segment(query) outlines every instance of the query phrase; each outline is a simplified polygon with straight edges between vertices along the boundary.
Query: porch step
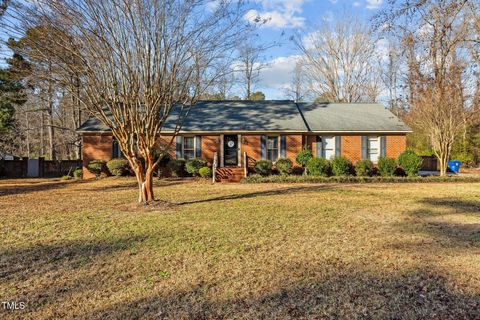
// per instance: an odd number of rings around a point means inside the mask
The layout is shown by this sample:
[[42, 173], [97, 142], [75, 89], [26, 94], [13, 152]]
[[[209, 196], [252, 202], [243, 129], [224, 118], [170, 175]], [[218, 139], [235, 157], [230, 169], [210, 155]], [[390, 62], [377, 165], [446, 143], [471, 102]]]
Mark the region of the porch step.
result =
[[219, 182], [240, 182], [241, 180], [244, 176], [244, 168], [242, 167], [224, 167], [220, 168], [217, 168], [216, 173], [216, 181]]

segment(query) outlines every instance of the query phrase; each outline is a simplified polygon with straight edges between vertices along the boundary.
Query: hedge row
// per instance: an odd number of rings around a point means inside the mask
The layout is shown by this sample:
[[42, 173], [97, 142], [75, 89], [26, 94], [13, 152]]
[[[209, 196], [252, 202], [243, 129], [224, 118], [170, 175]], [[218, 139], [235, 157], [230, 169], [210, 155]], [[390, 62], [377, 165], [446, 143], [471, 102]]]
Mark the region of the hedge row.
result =
[[434, 176], [423, 177], [419, 176], [409, 176], [405, 177], [391, 176], [333, 176], [329, 177], [319, 176], [302, 176], [284, 175], [262, 176], [257, 174], [253, 174], [242, 180], [243, 183], [414, 183], [447, 182], [455, 182], [476, 183], [480, 183], [480, 177], [471, 177], [449, 176], [444, 177]]

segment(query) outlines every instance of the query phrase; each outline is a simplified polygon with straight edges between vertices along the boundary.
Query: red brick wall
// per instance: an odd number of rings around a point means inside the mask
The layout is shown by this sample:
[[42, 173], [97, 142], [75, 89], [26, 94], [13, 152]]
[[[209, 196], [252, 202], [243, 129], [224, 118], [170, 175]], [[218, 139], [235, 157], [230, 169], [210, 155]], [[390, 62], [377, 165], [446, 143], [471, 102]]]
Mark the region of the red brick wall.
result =
[[[353, 134], [349, 135], [342, 135], [341, 142], [341, 155], [347, 158], [355, 164], [357, 162], [361, 159], [361, 140], [362, 134]], [[386, 155], [387, 157], [396, 158], [406, 149], [406, 134], [398, 134], [396, 135], [387, 135], [386, 138], [387, 144]], [[315, 156], [316, 153], [316, 137], [317, 136], [313, 135], [306, 136], [307, 145], [312, 151]]]
[[168, 154], [173, 158], [175, 158], [176, 154], [176, 144], [175, 137], [172, 142], [172, 135], [166, 135], [164, 134], [160, 136], [158, 140], [158, 145], [164, 148], [170, 147]]
[[111, 160], [112, 156], [112, 135], [95, 135], [82, 135], [83, 145], [83, 179], [95, 178], [95, 175], [91, 173], [86, 169], [86, 165], [93, 160], [102, 160], [106, 161]]
[[396, 159], [403, 151], [405, 151], [407, 146], [406, 135], [390, 135], [386, 137], [386, 156], [392, 158]]
[[354, 164], [360, 160], [362, 156], [361, 152], [361, 135], [343, 135], [341, 139], [341, 155], [345, 157], [351, 161]]
[[[202, 154], [202, 158], [206, 159], [207, 160], [209, 164], [213, 164], [214, 154], [216, 152], [220, 152], [220, 135], [212, 135], [210, 136], [202, 136], [201, 143]], [[220, 160], [220, 154], [218, 154], [219, 159], [217, 160]]]
[[287, 135], [286, 138], [286, 158], [291, 160], [294, 165], [294, 166], [298, 166], [295, 159], [296, 159], [297, 154], [301, 151], [303, 143], [303, 136], [301, 135]]
[[[262, 159], [261, 158], [261, 136], [259, 135], [242, 135], [242, 144], [241, 148], [242, 156], [242, 166], [243, 164], [243, 152], [246, 152], [249, 159], [258, 160]], [[249, 167], [250, 166], [254, 163], [249, 163]]]

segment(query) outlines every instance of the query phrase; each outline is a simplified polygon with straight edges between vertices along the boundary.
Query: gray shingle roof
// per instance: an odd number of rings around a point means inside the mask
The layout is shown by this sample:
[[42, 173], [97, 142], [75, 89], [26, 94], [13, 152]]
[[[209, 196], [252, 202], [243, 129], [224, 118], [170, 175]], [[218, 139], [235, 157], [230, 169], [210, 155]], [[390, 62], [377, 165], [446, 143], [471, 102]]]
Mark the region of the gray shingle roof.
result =
[[[281, 100], [275, 101], [200, 101], [190, 110], [181, 130], [186, 132], [203, 131], [288, 131], [303, 132], [307, 131], [307, 127], [301, 116], [295, 103]], [[172, 112], [164, 127], [165, 131], [174, 130], [179, 113]]]
[[313, 132], [340, 132], [344, 131], [353, 132], [409, 132], [412, 130], [387, 109], [383, 106], [379, 104], [359, 103], [297, 103], [309, 127], [309, 130]]
[[[389, 111], [379, 104], [308, 103], [296, 103], [284, 100], [268, 101], [200, 101], [190, 110], [180, 132], [310, 132], [340, 132], [344, 131], [357, 132], [409, 132], [411, 129]], [[77, 129], [78, 132], [110, 131], [105, 125], [95, 118], [90, 118]], [[162, 132], [174, 131], [178, 118], [179, 108], [174, 108], [164, 126]]]

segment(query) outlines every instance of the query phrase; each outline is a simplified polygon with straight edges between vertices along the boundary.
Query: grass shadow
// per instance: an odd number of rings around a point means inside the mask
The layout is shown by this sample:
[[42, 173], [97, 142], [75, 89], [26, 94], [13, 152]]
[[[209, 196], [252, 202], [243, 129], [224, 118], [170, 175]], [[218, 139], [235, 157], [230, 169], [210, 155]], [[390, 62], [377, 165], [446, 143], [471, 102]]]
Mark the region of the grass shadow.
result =
[[178, 205], [178, 206], [202, 203], [243, 199], [247, 199], [261, 197], [270, 196], [281, 195], [299, 192], [312, 192], [319, 191], [330, 190], [335, 187], [331, 185], [315, 185], [313, 186], [297, 186], [282, 188], [246, 193], [234, 194], [216, 197], [204, 199], [193, 200], [187, 201], [177, 202], [171, 203], [174, 205]]

